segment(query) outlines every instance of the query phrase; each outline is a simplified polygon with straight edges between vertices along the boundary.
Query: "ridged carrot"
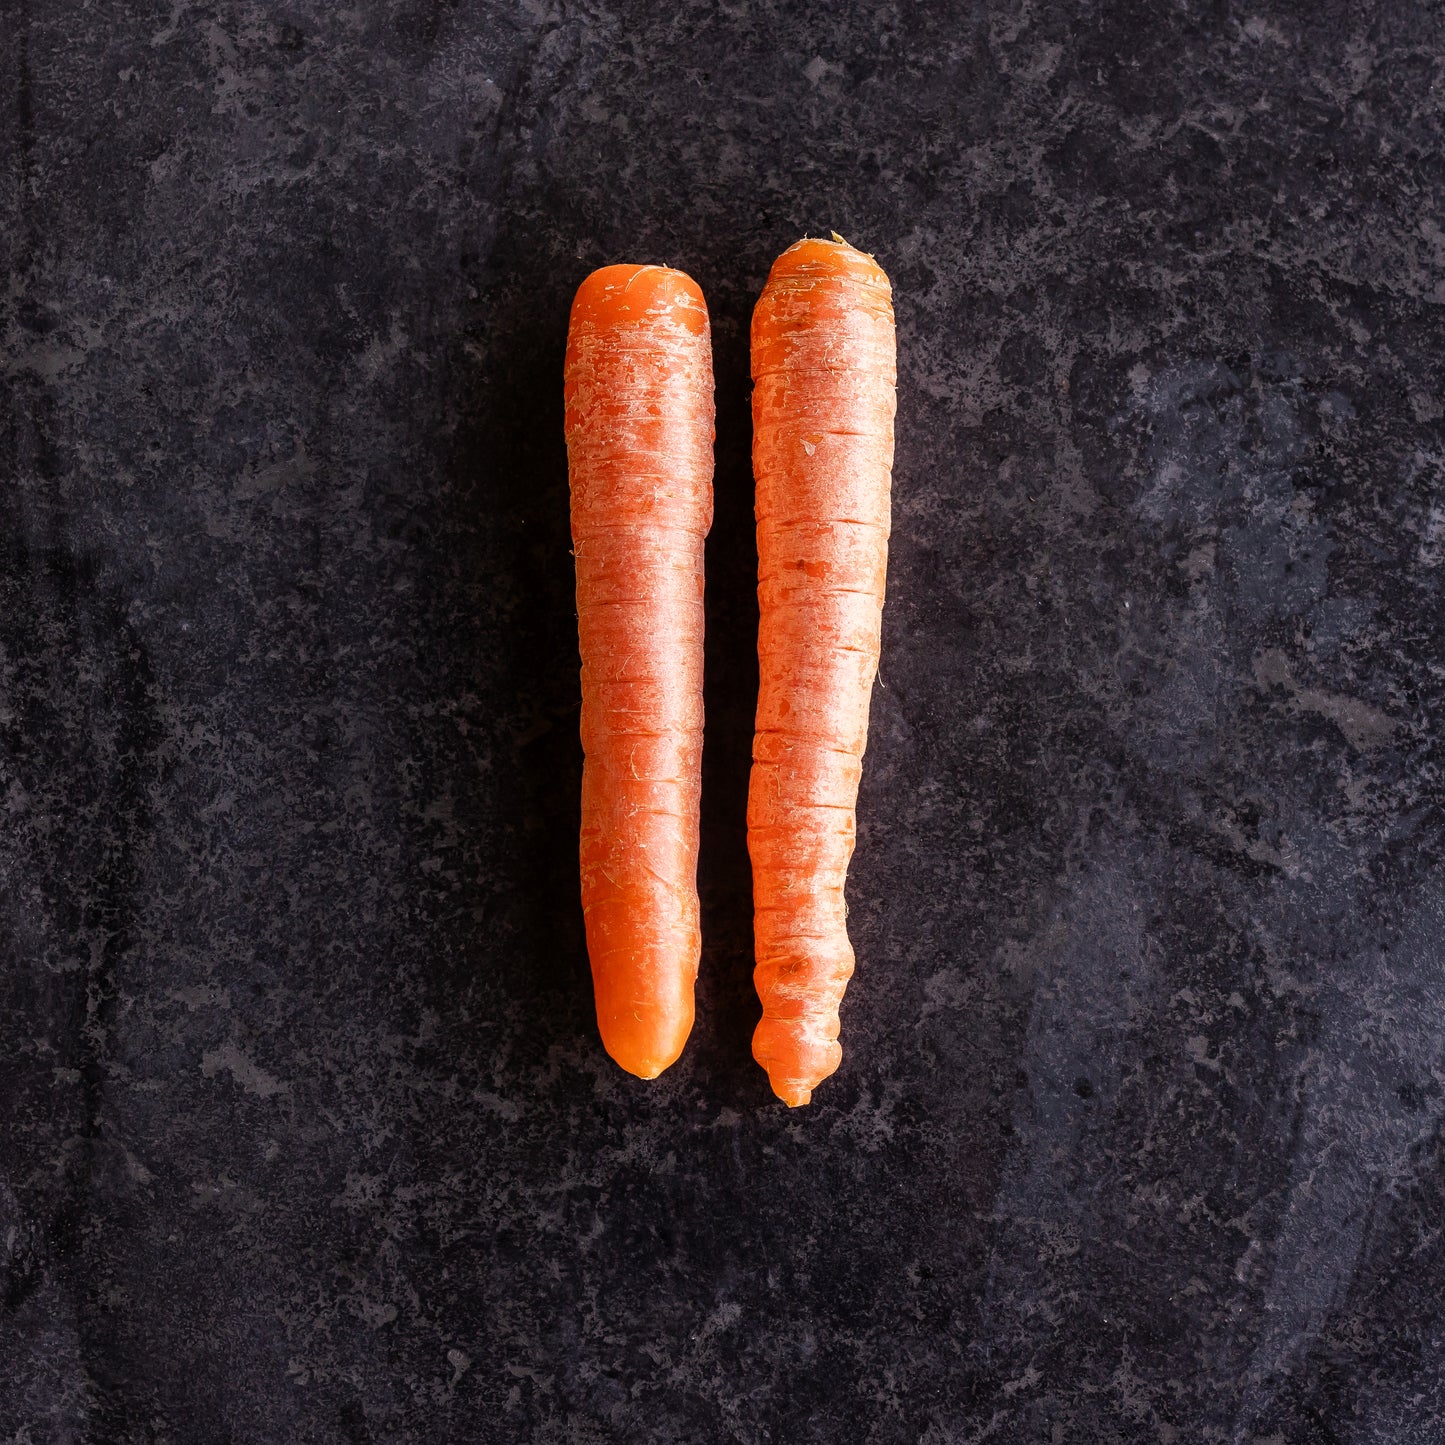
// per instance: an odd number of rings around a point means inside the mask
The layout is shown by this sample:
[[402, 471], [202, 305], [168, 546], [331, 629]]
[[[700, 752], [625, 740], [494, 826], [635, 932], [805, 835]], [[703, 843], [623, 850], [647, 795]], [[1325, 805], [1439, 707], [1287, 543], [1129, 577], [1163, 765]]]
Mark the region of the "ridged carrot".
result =
[[846, 928], [845, 878], [855, 841], [855, 814], [873, 682], [877, 671], [889, 531], [896, 384], [896, 345], [890, 283], [873, 259], [842, 242], [804, 239], [778, 257], [753, 314], [751, 340], [760, 621], [758, 647], [760, 682], [748, 810], [748, 838], [754, 882], [756, 986], [764, 1009], [752, 1046], [777, 1095], [792, 1107], [809, 1102], [813, 1088], [839, 1066], [839, 1005], [855, 963]]
[[616, 265], [597, 270], [580, 285], [572, 309], [563, 372], [581, 668], [583, 768], [580, 841], [581, 892], [599, 1028], [606, 1049], [623, 1068], [643, 1078], [653, 1078], [677, 1059], [692, 1027], [700, 944], [697, 869], [702, 731], [704, 540], [711, 524], [714, 421], [710, 328], [702, 292], [687, 275], [659, 266]]

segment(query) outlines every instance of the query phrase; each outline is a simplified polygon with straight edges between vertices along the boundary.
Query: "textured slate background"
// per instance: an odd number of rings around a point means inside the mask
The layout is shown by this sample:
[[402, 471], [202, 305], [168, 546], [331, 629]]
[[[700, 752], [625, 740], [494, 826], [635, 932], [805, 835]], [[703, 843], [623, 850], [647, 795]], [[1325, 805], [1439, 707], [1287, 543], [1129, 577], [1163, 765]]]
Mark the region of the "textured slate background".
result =
[[[1445, 678], [1444, 13], [1437, 3], [1082, 3], [388, 3], [0, 0], [0, 376], [0, 1102], [0, 1438], [15, 1442], [1160, 1442], [1437, 1442], [1445, 1438], [1445, 941], [1441, 712]], [[628, 257], [685, 266], [714, 309], [720, 440], [710, 568], [703, 962], [697, 1030], [684, 1060], [652, 1087], [620, 1075], [596, 1041], [575, 893], [576, 669], [559, 377], [567, 304], [588, 268]], [[755, 680], [745, 329], [771, 257], [800, 234], [835, 229], [877, 253], [896, 281], [902, 364], [891, 594], [851, 891], [860, 969], [845, 1006], [846, 1062], [807, 1112], [784, 1111], [753, 1064], [744, 791]]]

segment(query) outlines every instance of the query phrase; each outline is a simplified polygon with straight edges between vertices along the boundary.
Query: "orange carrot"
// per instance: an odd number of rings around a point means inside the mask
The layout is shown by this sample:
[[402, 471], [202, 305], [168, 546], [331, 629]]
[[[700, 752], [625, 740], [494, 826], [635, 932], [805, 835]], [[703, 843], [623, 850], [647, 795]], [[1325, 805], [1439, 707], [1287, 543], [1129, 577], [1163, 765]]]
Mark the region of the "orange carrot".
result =
[[888, 279], [872, 258], [843, 243], [804, 239], [778, 257], [753, 315], [751, 337], [760, 617], [759, 643], [760, 684], [748, 810], [748, 838], [754, 878], [756, 986], [764, 1008], [752, 1048], [779, 1098], [800, 1106], [841, 1061], [838, 1008], [855, 961], [846, 930], [845, 878], [855, 839], [855, 813], [873, 681], [877, 670], [889, 531], [896, 365], [894, 318]]
[[643, 1078], [654, 1078], [678, 1058], [692, 1026], [700, 940], [696, 879], [702, 730], [704, 540], [711, 524], [714, 409], [709, 321], [697, 283], [680, 272], [656, 266], [616, 265], [597, 270], [580, 285], [572, 308], [565, 362], [564, 394], [581, 663], [583, 769], [580, 844], [581, 892], [600, 1032], [606, 1049], [623, 1068]]

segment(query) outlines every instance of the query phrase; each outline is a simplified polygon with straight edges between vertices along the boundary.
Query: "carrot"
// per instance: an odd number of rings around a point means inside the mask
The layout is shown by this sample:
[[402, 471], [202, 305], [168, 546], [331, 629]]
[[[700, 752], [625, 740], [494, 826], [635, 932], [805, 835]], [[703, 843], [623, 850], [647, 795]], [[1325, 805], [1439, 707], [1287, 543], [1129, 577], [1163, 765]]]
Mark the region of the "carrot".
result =
[[583, 770], [580, 841], [581, 894], [599, 1027], [605, 1048], [624, 1070], [653, 1079], [678, 1057], [692, 1027], [700, 945], [697, 869], [702, 731], [704, 541], [712, 520], [714, 409], [709, 320], [701, 290], [687, 275], [659, 266], [616, 265], [597, 270], [582, 283], [572, 306], [565, 362], [564, 395], [581, 664]]
[[758, 648], [760, 681], [748, 809], [748, 838], [754, 881], [756, 986], [764, 1008], [752, 1047], [776, 1094], [791, 1106], [801, 1105], [841, 1061], [838, 1008], [855, 963], [846, 928], [845, 878], [855, 841], [855, 814], [873, 682], [877, 671], [889, 530], [896, 368], [894, 321], [889, 280], [873, 259], [836, 238], [833, 242], [804, 239], [778, 257], [753, 315], [751, 337], [760, 621]]

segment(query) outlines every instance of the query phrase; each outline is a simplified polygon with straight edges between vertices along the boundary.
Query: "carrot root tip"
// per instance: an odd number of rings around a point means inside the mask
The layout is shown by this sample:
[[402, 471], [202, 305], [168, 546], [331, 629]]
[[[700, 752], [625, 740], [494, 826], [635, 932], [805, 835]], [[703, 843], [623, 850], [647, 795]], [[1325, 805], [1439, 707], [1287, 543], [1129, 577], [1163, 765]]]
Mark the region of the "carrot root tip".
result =
[[642, 1080], [650, 1081], [660, 1076], [675, 1060], [659, 1062], [649, 1059], [640, 1060], [632, 1059], [623, 1060], [612, 1054], [613, 1060], [627, 1073]]

